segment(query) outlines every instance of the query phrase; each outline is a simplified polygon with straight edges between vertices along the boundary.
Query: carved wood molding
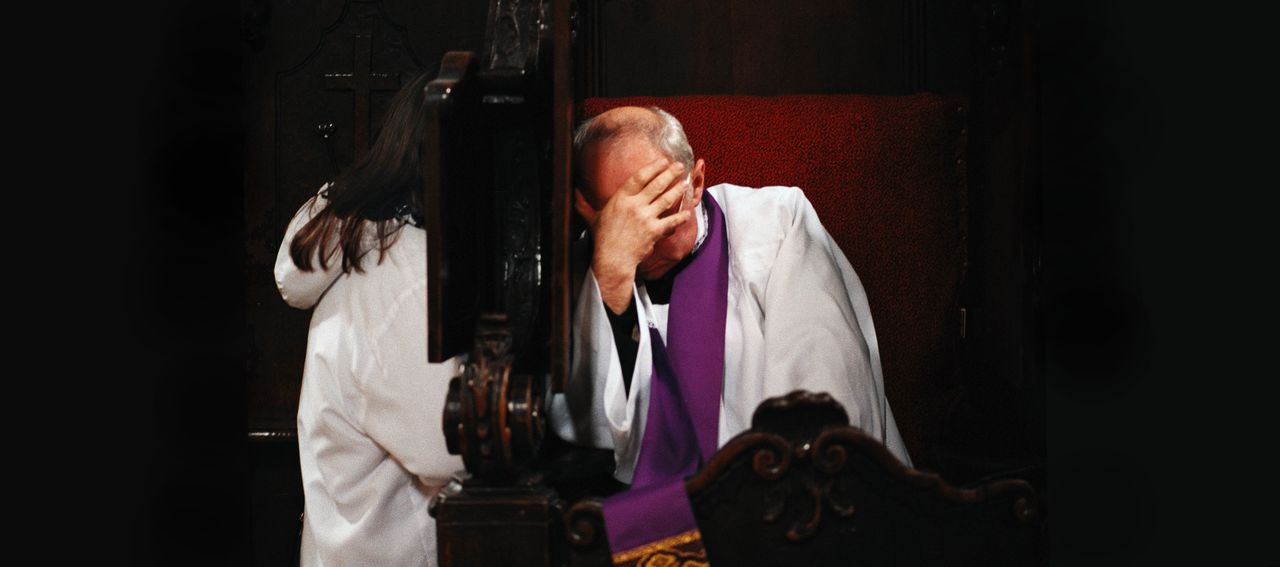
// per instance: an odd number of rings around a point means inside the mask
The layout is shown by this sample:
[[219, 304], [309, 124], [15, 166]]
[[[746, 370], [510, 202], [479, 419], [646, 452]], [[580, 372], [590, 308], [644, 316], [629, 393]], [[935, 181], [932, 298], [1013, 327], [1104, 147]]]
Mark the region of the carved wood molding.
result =
[[551, 100], [551, 143], [549, 154], [551, 169], [549, 245], [551, 255], [549, 345], [551, 391], [557, 393], [563, 391], [569, 377], [571, 296], [570, 255], [571, 167], [571, 140], [574, 123], [572, 35], [571, 24], [573, 17], [569, 0], [552, 0], [549, 20], [544, 27], [548, 32], [552, 87]]
[[545, 418], [541, 412], [543, 401], [542, 391], [531, 376], [512, 373], [512, 336], [505, 315], [487, 314], [481, 317], [469, 362], [461, 375], [451, 379], [443, 419], [449, 453], [461, 455], [467, 470], [473, 477], [483, 480], [504, 480], [514, 478], [535, 455], [545, 434]]
[[[908, 493], [924, 493], [930, 506], [971, 506], [1002, 499], [1011, 501], [1004, 515], [1014, 524], [1027, 524], [1038, 519], [1036, 493], [1029, 483], [1015, 479], [1002, 480], [970, 489], [954, 487], [937, 474], [916, 470], [899, 461], [879, 440], [848, 424], [846, 411], [827, 394], [798, 391], [762, 402], [753, 416], [752, 428], [728, 441], [699, 473], [685, 483], [700, 523], [705, 519], [702, 501], [720, 491], [733, 492], [720, 497], [728, 501], [759, 496], [765, 501], [756, 528], [762, 534], [779, 529], [787, 541], [798, 543], [813, 537], [830, 518], [848, 519], [857, 516], [859, 508], [850, 486], [874, 469], [882, 472], [888, 484]], [[565, 514], [566, 535], [575, 552], [585, 557], [608, 557], [607, 543], [599, 536], [603, 533], [602, 502], [591, 498], [574, 504]], [[750, 489], [743, 494], [734, 491], [743, 488], [744, 470], [755, 476]]]
[[515, 69], [531, 71], [536, 67], [539, 50], [544, 31], [543, 24], [547, 16], [544, 12], [544, 2], [540, 0], [491, 0], [490, 4], [483, 65], [488, 69]]
[[473, 88], [475, 69], [474, 53], [466, 52], [449, 52], [444, 55], [437, 77], [427, 84], [424, 100], [428, 125], [424, 130], [421, 162], [423, 169], [423, 207], [424, 223], [427, 233], [427, 267], [428, 283], [441, 291], [428, 294], [428, 307], [427, 345], [429, 361], [438, 362], [465, 348], [465, 340], [461, 341], [449, 333], [447, 322], [454, 322], [459, 302], [456, 298], [447, 305], [444, 298], [457, 293], [454, 281], [462, 272], [457, 268], [449, 271], [447, 249], [451, 226], [443, 215], [447, 202], [465, 197], [461, 194], [449, 195], [445, 190], [454, 172], [449, 169], [449, 152], [459, 145], [448, 137], [451, 132], [446, 125], [453, 116], [460, 113], [462, 102], [467, 91]]

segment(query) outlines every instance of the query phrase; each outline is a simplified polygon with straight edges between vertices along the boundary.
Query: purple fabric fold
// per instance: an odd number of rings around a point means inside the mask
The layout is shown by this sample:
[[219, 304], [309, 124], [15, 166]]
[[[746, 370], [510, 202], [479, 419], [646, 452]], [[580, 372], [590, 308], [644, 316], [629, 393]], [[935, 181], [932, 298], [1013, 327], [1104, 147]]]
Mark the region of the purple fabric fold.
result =
[[684, 485], [685, 479], [698, 471], [711, 457], [717, 448], [720, 400], [723, 381], [728, 282], [728, 247], [723, 213], [710, 193], [703, 193], [708, 215], [707, 239], [686, 265], [674, 276], [665, 341], [656, 329], [650, 328], [653, 362], [645, 429], [631, 488], [604, 501], [605, 528], [612, 551], [617, 554], [697, 529]]
[[606, 534], [612, 551], [616, 554], [635, 549], [670, 537], [698, 529], [682, 478], [672, 481], [640, 487], [635, 487], [607, 499], [604, 504], [604, 515]]
[[717, 449], [719, 410], [724, 374], [725, 329], [728, 289], [728, 244], [723, 213], [710, 194], [704, 194], [708, 216], [707, 237], [693, 259], [674, 278], [668, 315], [666, 353], [677, 380], [683, 402], [692, 420], [702, 463], [709, 461]]

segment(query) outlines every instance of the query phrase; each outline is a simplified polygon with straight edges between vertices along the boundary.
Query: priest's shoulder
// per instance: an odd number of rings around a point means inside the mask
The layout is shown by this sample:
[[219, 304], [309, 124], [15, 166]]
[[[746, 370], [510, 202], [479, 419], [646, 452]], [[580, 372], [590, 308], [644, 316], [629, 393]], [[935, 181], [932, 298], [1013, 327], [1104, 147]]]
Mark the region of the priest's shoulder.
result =
[[792, 186], [768, 186], [756, 188], [724, 183], [708, 189], [724, 210], [727, 220], [732, 223], [736, 220], [748, 222], [759, 230], [775, 223], [780, 227], [789, 227], [794, 221], [797, 213], [811, 206], [800, 188]]
[[733, 269], [739, 280], [747, 283], [747, 288], [762, 290], [771, 273], [775, 262], [784, 242], [792, 232], [797, 216], [807, 202], [801, 190], [795, 187], [775, 186], [756, 188], [725, 184], [721, 184], [708, 190], [721, 206], [725, 216]]

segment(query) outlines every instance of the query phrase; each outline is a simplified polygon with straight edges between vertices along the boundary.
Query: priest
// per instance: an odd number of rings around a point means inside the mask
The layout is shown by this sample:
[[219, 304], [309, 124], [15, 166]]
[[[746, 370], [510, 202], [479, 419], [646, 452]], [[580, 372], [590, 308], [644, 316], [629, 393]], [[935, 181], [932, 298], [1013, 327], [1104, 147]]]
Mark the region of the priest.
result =
[[573, 315], [571, 376], [565, 392], [552, 398], [551, 419], [555, 433], [570, 442], [614, 450], [617, 478], [632, 488], [605, 501], [605, 527], [616, 565], [638, 564], [658, 554], [701, 560], [701, 543], [682, 484], [728, 440], [749, 427], [753, 411], [763, 400], [799, 389], [828, 393], [846, 409], [851, 424], [880, 439], [899, 460], [911, 465], [885, 395], [877, 343], [866, 295], [856, 273], [825, 229], [801, 190], [793, 187], [748, 188], [727, 183], [704, 189], [706, 162], [695, 157], [678, 120], [659, 108], [621, 107], [587, 120], [575, 131], [575, 209], [590, 227], [579, 252], [591, 260], [582, 277]]

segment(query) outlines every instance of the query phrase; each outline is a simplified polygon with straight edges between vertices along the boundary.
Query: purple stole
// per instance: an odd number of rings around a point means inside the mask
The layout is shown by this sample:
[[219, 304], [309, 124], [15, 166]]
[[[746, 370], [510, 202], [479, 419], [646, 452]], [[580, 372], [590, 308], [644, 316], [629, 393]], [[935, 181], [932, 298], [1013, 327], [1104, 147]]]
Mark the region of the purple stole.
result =
[[728, 249], [723, 212], [709, 193], [703, 193], [708, 215], [707, 234], [702, 246], [673, 279], [667, 327], [668, 345], [655, 328], [650, 328], [653, 362], [645, 429], [631, 488], [605, 500], [603, 510], [607, 537], [617, 566], [661, 565], [682, 566], [707, 566], [707, 560], [684, 483], [686, 478], [696, 473], [713, 455], [717, 447], [720, 400], [723, 380], [728, 281]]

